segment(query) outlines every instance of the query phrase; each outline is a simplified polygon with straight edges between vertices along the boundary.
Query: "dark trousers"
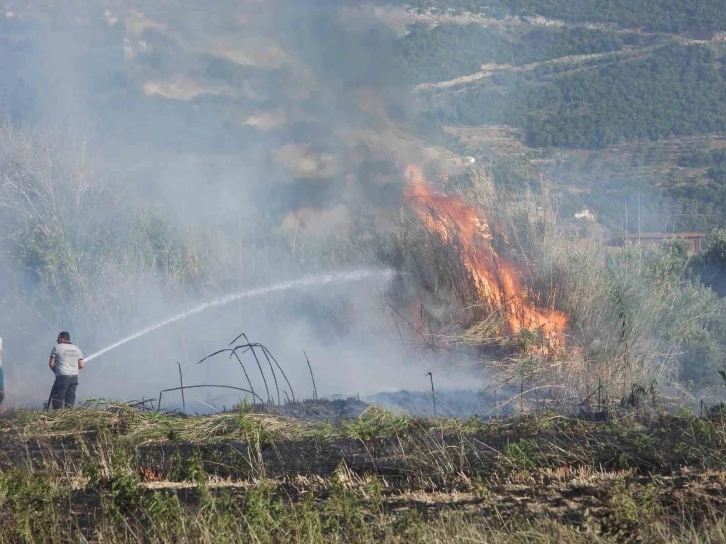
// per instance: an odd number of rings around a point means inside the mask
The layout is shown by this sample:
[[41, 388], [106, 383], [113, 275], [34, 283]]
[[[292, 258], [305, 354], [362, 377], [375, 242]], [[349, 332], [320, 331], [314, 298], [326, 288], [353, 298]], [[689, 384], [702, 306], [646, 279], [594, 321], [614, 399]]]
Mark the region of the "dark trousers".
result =
[[74, 406], [76, 389], [78, 384], [78, 376], [56, 376], [56, 378], [51, 391], [51, 401], [53, 409], [59, 409], [65, 407], [71, 408]]

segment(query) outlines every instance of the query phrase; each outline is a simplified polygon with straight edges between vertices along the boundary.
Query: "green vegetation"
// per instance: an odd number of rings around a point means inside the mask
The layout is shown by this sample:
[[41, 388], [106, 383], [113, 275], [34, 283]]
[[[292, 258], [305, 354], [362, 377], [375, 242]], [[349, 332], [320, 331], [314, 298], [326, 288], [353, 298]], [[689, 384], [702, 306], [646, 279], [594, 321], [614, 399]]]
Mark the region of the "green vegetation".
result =
[[507, 57], [512, 48], [512, 43], [504, 36], [494, 30], [478, 25], [441, 25], [431, 29], [424, 26], [417, 27], [408, 35], [400, 40], [397, 46], [399, 50], [401, 69], [405, 72], [412, 83], [434, 82], [451, 79], [478, 71], [483, 64]]
[[[715, 172], [720, 170], [726, 163], [726, 150], [722, 149], [705, 150], [698, 148], [686, 150], [679, 155], [677, 162], [678, 166], [699, 168], [706, 167], [711, 167]], [[719, 177], [709, 171], [709, 177], [713, 178]]]
[[[6, 413], [0, 421], [0, 507], [3, 513], [0, 541], [38, 542], [90, 540], [177, 542], [182, 539], [198, 542], [434, 542], [482, 541], [509, 542], [617, 542], [635, 539], [681, 542], [719, 541], [726, 530], [716, 489], [724, 479], [726, 432], [723, 421], [698, 418], [686, 412], [676, 417], [624, 412], [617, 423], [597, 423], [549, 414], [523, 416], [485, 422], [402, 418], [377, 411], [378, 417], [395, 424], [364, 437], [350, 438], [341, 426], [323, 427], [247, 412], [198, 417], [141, 413], [119, 404], [47, 414], [23, 412]], [[262, 445], [242, 436], [251, 417], [271, 429], [270, 441]], [[147, 434], [151, 428], [176, 429], [175, 438]], [[224, 430], [214, 436], [187, 433], [194, 428]]]
[[468, 89], [445, 98], [434, 114], [443, 122], [470, 124], [506, 124], [526, 128], [527, 144], [536, 147], [562, 146], [568, 147], [603, 148], [625, 139], [640, 138], [655, 140], [676, 136], [726, 131], [726, 94], [723, 71], [710, 47], [696, 46], [667, 46], [642, 59], [593, 66], [570, 74], [555, 75], [551, 82], [541, 83], [527, 75], [503, 75], [493, 78], [496, 86]]
[[[528, 121], [528, 141], [538, 147], [561, 145], [577, 147], [604, 147], [624, 138], [662, 139], [672, 135], [683, 135], [725, 131], [726, 99], [723, 75], [716, 64], [712, 49], [700, 46], [668, 47], [658, 50], [648, 59], [582, 72], [556, 80], [554, 88], [564, 100], [555, 108], [555, 113], [537, 121]], [[549, 96], [541, 90], [529, 99], [547, 108]]]
[[722, 297], [726, 297], [726, 281], [723, 276], [726, 271], [726, 230], [722, 229], [716, 229], [710, 233], [705, 250], [694, 261], [693, 268], [700, 279]]
[[[406, 64], [414, 80], [431, 83], [477, 73], [484, 63], [499, 63], [481, 78], [451, 86], [420, 89], [419, 93], [425, 108], [419, 125], [431, 127], [441, 123], [461, 127], [501, 125], [521, 128], [527, 155], [510, 156], [494, 153], [493, 162], [497, 180], [514, 187], [523, 187], [543, 173], [555, 182], [584, 190], [563, 196], [563, 210], [571, 214], [586, 206], [598, 211], [601, 222], [609, 228], [623, 229], [624, 201], [634, 210], [636, 199], [642, 200], [643, 228], [650, 231], [677, 230], [707, 230], [726, 225], [724, 151], [711, 146], [710, 138], [726, 132], [723, 50], [714, 43], [687, 45], [672, 37], [564, 27], [529, 31], [521, 35], [470, 25], [457, 28], [441, 25], [432, 29], [418, 29], [406, 38]], [[485, 158], [493, 153], [484, 139], [479, 144], [462, 148], [459, 152]], [[567, 55], [605, 53], [600, 58], [578, 59]], [[523, 160], [525, 165], [509, 167]]]
[[421, 25], [413, 29], [411, 33], [399, 40], [397, 47], [402, 71], [407, 74], [411, 83], [436, 82], [472, 74], [478, 71], [482, 65], [493, 62], [515, 66], [520, 66], [571, 55], [584, 55], [618, 51], [626, 47], [651, 45], [660, 39], [656, 37], [633, 34], [622, 34], [609, 31], [580, 28], [550, 29], [535, 29], [519, 37], [508, 36], [494, 29], [477, 24], [462, 25], [452, 24], [443, 24], [432, 28]]
[[[25, 303], [41, 308], [47, 317], [67, 319], [68, 315], [84, 314], [90, 319], [106, 319], [128, 312], [133, 291], [144, 278], [164, 278], [160, 283], [171, 293], [189, 292], [202, 287], [208, 278], [208, 260], [202, 243], [193, 243], [190, 236], [174, 228], [154, 206], [139, 205], [139, 201], [127, 195], [121, 184], [104, 177], [86, 155], [84, 149], [70, 145], [60, 133], [43, 133], [17, 127], [7, 122], [0, 126], [0, 227], [3, 231], [2, 252], [23, 276], [21, 280], [32, 294], [25, 299]], [[112, 282], [118, 290], [113, 300], [109, 300], [106, 288]]]
[[420, 10], [428, 9], [464, 11], [499, 16], [510, 14], [525, 15], [541, 15], [573, 22], [610, 22], [629, 27], [642, 27], [646, 29], [678, 32], [690, 29], [694, 27], [715, 30], [726, 30], [726, 18], [719, 0], [701, 0], [696, 4], [674, 0], [611, 0], [605, 3], [594, 0], [400, 0], [399, 4], [410, 6]]

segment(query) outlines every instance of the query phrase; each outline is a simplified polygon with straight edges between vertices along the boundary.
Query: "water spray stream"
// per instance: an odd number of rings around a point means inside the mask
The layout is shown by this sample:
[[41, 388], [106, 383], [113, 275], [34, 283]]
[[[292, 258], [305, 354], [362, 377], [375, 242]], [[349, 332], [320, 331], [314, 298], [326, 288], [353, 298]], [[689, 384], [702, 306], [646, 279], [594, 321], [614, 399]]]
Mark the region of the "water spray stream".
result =
[[334, 273], [315, 276], [310, 276], [266, 287], [257, 288], [246, 291], [225, 296], [190, 309], [137, 332], [85, 358], [86, 363], [112, 350], [165, 326], [212, 308], [222, 306], [240, 299], [256, 297], [300, 287], [325, 285], [331, 283], [338, 283], [358, 281], [373, 278], [389, 279], [394, 273], [390, 270], [375, 270], [366, 269], [357, 271]]

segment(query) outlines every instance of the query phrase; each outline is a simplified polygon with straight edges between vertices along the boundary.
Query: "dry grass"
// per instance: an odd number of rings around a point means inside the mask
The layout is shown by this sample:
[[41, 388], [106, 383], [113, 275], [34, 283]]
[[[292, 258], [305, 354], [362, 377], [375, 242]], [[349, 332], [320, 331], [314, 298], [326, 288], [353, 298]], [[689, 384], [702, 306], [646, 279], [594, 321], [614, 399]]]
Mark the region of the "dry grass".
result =
[[280, 416], [248, 413], [226, 413], [203, 417], [190, 417], [145, 411], [140, 411], [123, 404], [109, 403], [86, 408], [53, 412], [19, 411], [17, 417], [6, 417], [0, 428], [1, 433], [26, 440], [31, 437], [47, 439], [59, 438], [104, 432], [116, 434], [140, 445], [166, 440], [171, 436], [181, 441], [202, 442], [219, 438], [232, 439], [236, 438], [245, 439], [250, 428], [264, 429], [268, 436], [277, 440], [288, 440], [305, 437], [313, 427], [300, 421]]
[[[526, 389], [548, 394], [551, 400], [575, 406], [602, 382], [609, 398], [627, 398], [635, 384], [647, 389], [652, 385], [667, 386], [688, 397], [681, 382], [692, 379], [699, 388], [721, 385], [716, 369], [723, 357], [723, 325], [726, 321], [726, 304], [689, 273], [689, 257], [676, 245], [659, 248], [633, 247], [614, 250], [605, 246], [602, 232], [594, 225], [587, 226], [558, 218], [556, 199], [549, 194], [549, 184], [543, 179], [538, 192], [524, 191], [515, 194], [497, 187], [486, 171], [477, 168], [470, 172], [470, 185], [451, 188], [487, 216], [498, 254], [519, 264], [528, 296], [538, 308], [562, 310], [569, 318], [565, 341], [567, 349], [553, 357], [535, 355], [540, 352], [551, 355], [546, 338], [537, 329], [514, 335], [505, 334], [500, 309], [481, 302], [472, 286], [472, 278], [461, 265], [457, 249], [443, 244], [413, 220], [403, 217], [389, 260], [420, 287], [419, 291], [399, 289], [396, 305], [417, 331], [409, 336], [427, 348], [468, 350], [505, 383], [523, 383]], [[418, 316], [420, 303], [427, 309], [425, 319]]]
[[619, 423], [600, 424], [551, 414], [531, 415], [486, 422], [406, 418], [374, 408], [355, 420], [338, 425], [320, 426], [243, 412], [206, 417], [188, 417], [139, 412], [115, 404], [100, 408], [50, 413], [6, 413], [1, 422], [0, 541], [66, 541], [82, 534], [88, 541], [233, 542], [631, 542], [636, 541], [719, 542], [724, 535], [726, 468], [726, 425], [686, 415], [646, 418], [631, 412]]

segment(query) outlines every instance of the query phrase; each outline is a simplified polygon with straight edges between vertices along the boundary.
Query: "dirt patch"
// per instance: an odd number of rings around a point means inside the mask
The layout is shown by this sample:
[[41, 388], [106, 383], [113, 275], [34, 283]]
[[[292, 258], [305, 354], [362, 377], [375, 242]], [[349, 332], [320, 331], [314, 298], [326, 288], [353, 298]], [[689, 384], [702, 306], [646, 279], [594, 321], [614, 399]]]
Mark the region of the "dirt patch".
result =
[[524, 135], [522, 130], [514, 127], [499, 125], [477, 126], [479, 127], [446, 125], [442, 127], [445, 133], [457, 138], [460, 143], [469, 149], [476, 150], [485, 149], [494, 155], [506, 155], [526, 153], [528, 149], [523, 142]]
[[236, 97], [237, 93], [230, 87], [223, 85], [213, 85], [202, 82], [188, 76], [179, 75], [168, 79], [147, 81], [143, 86], [144, 94], [152, 97], [157, 96], [174, 100], [190, 101], [201, 96], [207, 95]]

